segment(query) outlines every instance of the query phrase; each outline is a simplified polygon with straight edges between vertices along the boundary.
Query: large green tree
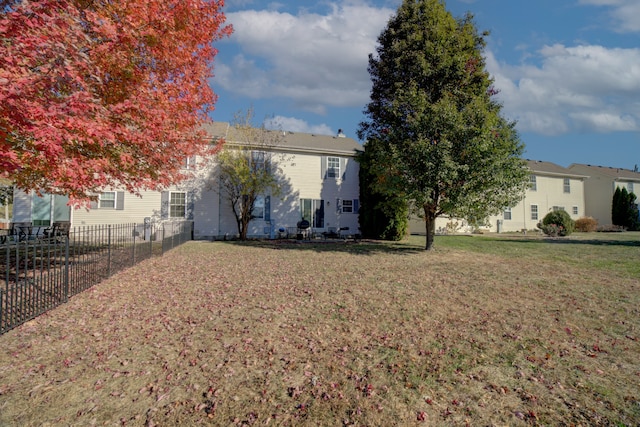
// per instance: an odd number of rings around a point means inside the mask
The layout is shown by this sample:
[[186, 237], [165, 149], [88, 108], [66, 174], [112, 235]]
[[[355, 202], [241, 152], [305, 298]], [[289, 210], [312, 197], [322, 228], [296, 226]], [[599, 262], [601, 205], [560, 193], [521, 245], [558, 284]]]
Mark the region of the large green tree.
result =
[[517, 203], [523, 196], [529, 174], [520, 156], [524, 147], [515, 129], [515, 124], [501, 117], [501, 106], [494, 98], [497, 92], [485, 67], [483, 52], [486, 34], [479, 34], [470, 14], [456, 20], [448, 11], [442, 0], [404, 0], [379, 37], [377, 54], [369, 57], [369, 71], [372, 81], [371, 100], [365, 110], [366, 119], [359, 125], [358, 136], [366, 141], [366, 150], [375, 150], [378, 161], [371, 165], [376, 191], [396, 197], [402, 196], [425, 221], [427, 251], [433, 247], [436, 217], [444, 215], [478, 221]]

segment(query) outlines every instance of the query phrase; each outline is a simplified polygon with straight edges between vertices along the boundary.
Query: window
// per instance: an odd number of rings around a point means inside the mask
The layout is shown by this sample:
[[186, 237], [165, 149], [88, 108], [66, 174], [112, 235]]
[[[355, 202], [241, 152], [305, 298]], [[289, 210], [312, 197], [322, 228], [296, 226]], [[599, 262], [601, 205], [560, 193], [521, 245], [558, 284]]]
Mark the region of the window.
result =
[[535, 175], [530, 175], [530, 190], [533, 191], [537, 191], [537, 179]]
[[562, 206], [553, 206], [552, 209], [554, 212], [557, 211], [565, 211], [565, 208]]
[[267, 157], [265, 152], [261, 151], [252, 151], [251, 154], [251, 169], [255, 171], [262, 170], [266, 170], [267, 165], [266, 158]]
[[570, 193], [570, 179], [568, 178], [564, 178], [563, 189], [564, 193]]
[[633, 193], [634, 191], [634, 183], [632, 182], [628, 182], [627, 185], [627, 189], [628, 193]]
[[510, 220], [512, 219], [511, 214], [511, 208], [505, 208], [503, 215], [504, 220]]
[[4, 186], [0, 185], [0, 223], [6, 223], [11, 222], [12, 218], [13, 210], [13, 186]]
[[186, 210], [186, 192], [171, 192], [169, 200], [169, 218], [185, 218]]
[[536, 205], [532, 205], [530, 206], [531, 214], [531, 220], [538, 220], [538, 206]]
[[324, 200], [312, 199], [300, 199], [301, 215], [301, 219], [309, 220], [313, 228], [324, 228]]
[[579, 213], [579, 211], [578, 206], [573, 206], [572, 211], [573, 215], [578, 215]]
[[337, 157], [327, 157], [327, 177], [334, 178], [338, 178], [340, 175], [340, 159]]
[[32, 224], [35, 226], [49, 226], [51, 223], [51, 194], [43, 194], [40, 196], [34, 196], [32, 202]]
[[252, 212], [252, 217], [256, 219], [263, 219], [265, 215], [265, 198], [262, 196], [257, 196], [254, 205]]
[[342, 212], [345, 213], [353, 213], [353, 200], [342, 200]]
[[100, 194], [99, 199], [99, 203], [98, 208], [101, 209], [115, 209], [116, 205], [116, 193], [114, 192], [104, 192]]
[[188, 157], [184, 159], [182, 166], [182, 169], [190, 170], [194, 170], [196, 167], [196, 158], [197, 157], [193, 156], [192, 157]]

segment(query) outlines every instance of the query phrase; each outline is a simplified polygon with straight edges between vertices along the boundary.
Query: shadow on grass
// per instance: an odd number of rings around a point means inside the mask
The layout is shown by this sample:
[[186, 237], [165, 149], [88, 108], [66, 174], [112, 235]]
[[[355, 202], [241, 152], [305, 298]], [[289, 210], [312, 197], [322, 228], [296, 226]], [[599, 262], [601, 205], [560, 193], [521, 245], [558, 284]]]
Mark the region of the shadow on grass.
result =
[[600, 238], [586, 238], [560, 237], [555, 238], [551, 237], [530, 238], [522, 237], [518, 237], [512, 238], [508, 237], [504, 238], [500, 237], [484, 237], [483, 239], [496, 242], [515, 243], [538, 244], [571, 244], [582, 245], [607, 246], [640, 247], [640, 234], [637, 235], [637, 239], [628, 238], [622, 239], [616, 239], [614, 235], [609, 234], [600, 236]]
[[326, 252], [342, 252], [357, 255], [362, 255], [387, 254], [391, 253], [398, 254], [412, 254], [424, 252], [424, 247], [409, 244], [406, 242], [399, 242], [368, 240], [355, 241], [351, 240], [304, 240], [300, 241], [292, 240], [248, 240], [246, 241], [217, 241], [217, 243], [223, 243], [231, 245], [259, 248], [270, 248], [276, 250], [294, 251], [323, 253]]

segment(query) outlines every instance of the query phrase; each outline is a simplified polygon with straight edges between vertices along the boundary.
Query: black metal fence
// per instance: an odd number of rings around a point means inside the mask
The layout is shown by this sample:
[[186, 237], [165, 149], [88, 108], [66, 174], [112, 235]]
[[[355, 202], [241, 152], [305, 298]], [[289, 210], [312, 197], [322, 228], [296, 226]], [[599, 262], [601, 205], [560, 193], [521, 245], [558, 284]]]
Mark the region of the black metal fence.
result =
[[70, 297], [87, 289], [115, 273], [153, 256], [160, 255], [173, 248], [193, 239], [193, 221], [182, 221], [157, 224], [124, 224], [78, 227], [71, 229], [69, 235], [49, 238], [34, 238], [23, 241], [7, 241], [0, 246], [0, 285], [5, 284], [0, 290], [0, 335], [67, 301]]

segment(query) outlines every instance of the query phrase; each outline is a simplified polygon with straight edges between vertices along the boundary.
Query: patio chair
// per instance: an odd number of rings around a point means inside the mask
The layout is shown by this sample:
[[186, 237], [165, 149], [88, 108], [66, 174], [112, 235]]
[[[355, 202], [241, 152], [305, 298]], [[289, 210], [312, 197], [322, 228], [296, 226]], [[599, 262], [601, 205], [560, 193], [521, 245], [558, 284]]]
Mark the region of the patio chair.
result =
[[12, 222], [10, 227], [9, 236], [13, 238], [16, 241], [25, 241], [29, 240], [32, 236], [33, 231], [33, 227], [31, 222]]
[[46, 228], [43, 232], [44, 239], [49, 239], [58, 242], [62, 241], [62, 238], [68, 237], [70, 232], [70, 221], [58, 221], [53, 223], [51, 227]]

